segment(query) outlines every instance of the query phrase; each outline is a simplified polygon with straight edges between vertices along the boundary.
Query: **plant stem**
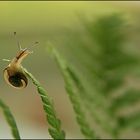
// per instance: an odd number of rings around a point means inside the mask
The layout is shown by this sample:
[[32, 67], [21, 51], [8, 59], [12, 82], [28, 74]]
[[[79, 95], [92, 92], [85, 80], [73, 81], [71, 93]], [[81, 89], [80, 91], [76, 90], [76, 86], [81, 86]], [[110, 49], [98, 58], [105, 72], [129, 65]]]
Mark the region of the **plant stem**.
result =
[[0, 99], [0, 106], [3, 110], [3, 112], [5, 116], [7, 122], [11, 128], [11, 130], [12, 134], [15, 139], [20, 139], [20, 137], [18, 129], [14, 118], [8, 106]]
[[68, 94], [71, 102], [73, 106], [74, 111], [75, 111], [77, 121], [78, 125], [79, 123], [80, 129], [82, 133], [85, 137], [86, 138], [94, 138], [94, 139], [98, 138], [90, 127], [90, 126], [86, 118], [84, 111], [82, 109], [79, 99], [77, 95], [78, 94], [76, 89], [74, 88], [73, 81], [72, 81], [70, 76], [68, 72], [67, 71], [67, 66], [64, 60], [64, 59], [61, 58], [58, 52], [54, 49], [52, 45], [50, 43], [49, 48], [51, 50], [49, 50], [54, 57], [63, 75], [65, 83], [65, 87]]
[[50, 134], [53, 137], [51, 138], [58, 139], [65, 139], [65, 133], [61, 128], [61, 124], [60, 120], [56, 117], [56, 113], [53, 105], [52, 102], [47, 94], [47, 92], [46, 91], [36, 79], [35, 77], [24, 68], [22, 66], [22, 68], [27, 75], [32, 81], [34, 85], [35, 85], [40, 96], [42, 101], [44, 111], [46, 115], [47, 120], [50, 126], [51, 126], [48, 130]]

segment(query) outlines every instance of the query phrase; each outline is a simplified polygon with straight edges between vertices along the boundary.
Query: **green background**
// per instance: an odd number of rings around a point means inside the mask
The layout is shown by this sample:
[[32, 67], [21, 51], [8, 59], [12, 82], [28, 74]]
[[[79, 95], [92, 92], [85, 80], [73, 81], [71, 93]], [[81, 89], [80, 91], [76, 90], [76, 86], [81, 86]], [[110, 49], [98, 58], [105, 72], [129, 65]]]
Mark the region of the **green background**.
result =
[[[107, 15], [111, 13], [115, 13], [126, 14], [126, 18], [128, 22], [136, 25], [134, 30], [139, 31], [139, 24], [140, 2], [100, 2], [95, 1], [85, 2], [87, 1], [79, 2], [72, 2], [68, 1], [62, 2], [58, 1], [58, 2], [53, 1], [35, 2], [16, 1], [8, 2], [1, 1], [0, 4], [0, 96], [10, 107], [13, 112], [17, 122], [19, 129], [22, 138], [44, 138], [49, 137], [47, 130], [46, 123], [40, 99], [34, 87], [30, 81], [27, 88], [21, 90], [17, 90], [11, 87], [6, 84], [3, 78], [3, 70], [8, 64], [7, 62], [3, 62], [2, 59], [11, 59], [18, 53], [18, 48], [14, 37], [13, 32], [17, 31], [17, 36], [23, 48], [29, 47], [36, 41], [40, 42], [38, 46], [33, 48], [30, 48], [34, 53], [28, 56], [23, 63], [24, 68], [25, 67], [36, 76], [36, 77], [44, 86], [47, 90], [49, 95], [53, 98], [57, 111], [58, 116], [62, 119], [62, 127], [66, 130], [68, 138], [77, 138], [82, 137], [80, 133], [79, 129], [76, 123], [71, 105], [64, 88], [64, 83], [61, 75], [55, 63], [48, 55], [46, 51], [46, 45], [47, 41], [51, 41], [55, 43], [55, 44], [63, 42], [63, 35], [66, 29], [72, 30], [76, 30], [80, 32], [81, 28], [81, 23], [79, 17], [80, 14], [88, 19], [96, 18], [102, 15]], [[12, 138], [9, 127], [8, 127], [4, 118], [2, 112], [0, 112], [0, 138]], [[61, 50], [67, 46], [62, 46], [57, 48]], [[139, 44], [139, 37], [134, 39]]]

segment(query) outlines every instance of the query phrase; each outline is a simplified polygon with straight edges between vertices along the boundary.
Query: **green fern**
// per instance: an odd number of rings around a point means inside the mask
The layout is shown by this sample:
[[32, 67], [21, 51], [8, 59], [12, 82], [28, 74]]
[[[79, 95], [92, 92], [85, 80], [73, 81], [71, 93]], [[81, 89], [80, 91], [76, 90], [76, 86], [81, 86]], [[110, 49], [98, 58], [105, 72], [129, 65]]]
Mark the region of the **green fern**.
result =
[[96, 134], [94, 132], [90, 127], [86, 119], [85, 114], [82, 108], [81, 107], [81, 103], [80, 105], [79, 99], [77, 95], [78, 94], [76, 89], [74, 88], [74, 84], [68, 71], [68, 67], [64, 60], [49, 42], [48, 47], [49, 52], [54, 56], [54, 57], [61, 70], [62, 73], [65, 81], [65, 87], [68, 94], [71, 102], [73, 106], [74, 111], [75, 111], [77, 122], [79, 124], [81, 131], [86, 138], [97, 138]]
[[[140, 90], [130, 88], [125, 86], [125, 77], [131, 74], [131, 72], [139, 63], [138, 56], [134, 56], [127, 51], [124, 46], [128, 44], [127, 36], [128, 32], [127, 29], [127, 25], [122, 17], [118, 14], [114, 14], [110, 16], [105, 16], [100, 18], [96, 21], [82, 21], [84, 26], [82, 32], [66, 30], [63, 38], [63, 42], [58, 42], [58, 46], [64, 46], [60, 55], [52, 46], [51, 51], [55, 59], [58, 64], [63, 76], [65, 83], [66, 89], [74, 108], [74, 104], [77, 100], [84, 113], [84, 118], [86, 118], [90, 115], [93, 121], [108, 135], [110, 135], [110, 138], [120, 138], [125, 129], [131, 129], [133, 135], [133, 130], [137, 130], [139, 132], [140, 121], [139, 116], [140, 112], [138, 110], [133, 112], [129, 114], [129, 116], [118, 113], [124, 109], [132, 108], [132, 106], [140, 102]], [[93, 125], [90, 130], [94, 129], [95, 138], [99, 137], [104, 138], [101, 133], [96, 131], [96, 129]], [[75, 91], [73, 96], [76, 96], [76, 101], [73, 101], [71, 95], [70, 90]], [[120, 96], [112, 97], [120, 90], [123, 92]], [[83, 116], [77, 113], [75, 109], [75, 114]], [[89, 114], [86, 114], [87, 111]], [[51, 46], [50, 44], [47, 46]], [[59, 48], [61, 51], [61, 47]], [[69, 89], [66, 88], [69, 87]]]
[[[138, 57], [134, 56], [125, 49], [126, 45], [128, 45], [129, 40], [127, 40], [127, 36], [128, 32], [124, 20], [121, 16], [117, 14], [102, 17], [97, 20], [91, 21], [81, 20], [83, 26], [82, 30], [78, 31], [69, 31], [65, 32], [63, 40], [61, 44], [57, 45], [66, 46], [68, 47], [63, 47], [63, 53], [59, 53], [51, 43], [47, 44], [48, 49], [50, 54], [54, 57], [59, 67], [64, 79], [65, 83], [65, 88], [67, 92], [75, 113], [76, 119], [82, 133], [87, 139], [92, 138], [96, 139], [101, 138], [105, 138], [100, 131], [96, 131], [96, 126], [91, 124], [96, 124], [100, 129], [105, 134], [109, 135], [109, 138], [121, 138], [126, 129], [131, 130], [132, 135], [134, 130], [140, 135], [140, 112], [138, 109], [134, 110], [128, 114], [127, 108], [133, 108], [134, 105], [136, 109], [140, 102], [140, 90], [130, 87], [125, 82], [125, 78], [130, 75], [132, 76], [131, 73], [139, 63]], [[36, 87], [42, 101], [43, 108], [48, 122], [50, 126], [48, 130], [52, 138], [57, 139], [65, 139], [65, 134], [61, 127], [61, 121], [57, 117], [52, 101], [48, 95], [46, 91], [33, 75], [24, 68], [22, 68], [30, 79]], [[20, 139], [19, 133], [14, 119], [8, 107], [0, 100], [0, 105], [3, 110], [8, 123], [11, 128], [14, 138]], [[126, 110], [127, 113], [121, 114], [120, 112], [125, 112]], [[122, 94], [118, 94], [119, 91]], [[91, 118], [90, 122], [88, 119]], [[126, 40], [128, 42], [125, 44]]]
[[50, 134], [53, 137], [51, 138], [58, 139], [65, 139], [65, 133], [62, 129], [61, 131], [61, 121], [57, 118], [55, 110], [51, 100], [47, 94], [46, 90], [42, 87], [40, 83], [35, 79], [35, 77], [24, 68], [22, 68], [30, 79], [31, 79], [33, 83], [36, 87], [41, 98], [44, 110], [44, 111], [46, 115], [47, 120], [51, 127], [48, 130]]
[[14, 118], [8, 106], [0, 99], [0, 106], [2, 109], [4, 114], [7, 121], [7, 122], [11, 128], [11, 130], [12, 134], [15, 139], [20, 139], [20, 137], [18, 129]]

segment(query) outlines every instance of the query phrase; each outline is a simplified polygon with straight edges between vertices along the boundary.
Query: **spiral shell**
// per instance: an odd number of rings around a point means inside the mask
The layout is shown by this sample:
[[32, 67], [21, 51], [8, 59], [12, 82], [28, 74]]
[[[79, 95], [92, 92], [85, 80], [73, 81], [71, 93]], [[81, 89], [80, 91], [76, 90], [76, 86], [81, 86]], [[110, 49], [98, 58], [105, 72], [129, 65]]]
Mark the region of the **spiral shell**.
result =
[[22, 60], [30, 53], [27, 49], [23, 49], [25, 50], [20, 50], [20, 51], [16, 56], [16, 57], [12, 59], [9, 65], [5, 68], [3, 72], [4, 72], [4, 78], [7, 83], [11, 86], [18, 89], [21, 89], [26, 87], [28, 83], [28, 80], [24, 71], [22, 70], [21, 65]]
[[28, 80], [26, 76], [23, 72], [24, 71], [19, 71], [21, 70], [17, 71], [11, 72], [10, 67], [7, 67], [4, 71], [4, 78], [7, 83], [11, 86], [15, 88], [21, 89], [26, 87], [28, 83]]

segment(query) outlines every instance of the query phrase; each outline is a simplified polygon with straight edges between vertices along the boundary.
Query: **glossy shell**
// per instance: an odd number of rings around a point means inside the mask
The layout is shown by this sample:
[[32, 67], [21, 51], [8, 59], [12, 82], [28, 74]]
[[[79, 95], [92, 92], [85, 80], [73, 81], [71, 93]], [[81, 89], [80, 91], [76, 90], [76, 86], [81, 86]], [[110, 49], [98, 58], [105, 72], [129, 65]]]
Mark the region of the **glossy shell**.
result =
[[19, 51], [17, 55], [15, 55], [17, 56], [13, 58], [10, 63], [4, 70], [4, 78], [7, 83], [13, 87], [19, 89], [25, 88], [27, 86], [28, 82], [28, 80], [25, 73], [22, 69], [21, 67], [21, 63], [26, 56], [31, 53], [28, 49], [27, 51], [27, 48], [24, 49]]
[[28, 82], [28, 80], [23, 72], [17, 69], [16, 70], [16, 71], [11, 70], [10, 67], [7, 67], [4, 71], [4, 78], [7, 83], [13, 87], [19, 89], [25, 88], [27, 86]]

